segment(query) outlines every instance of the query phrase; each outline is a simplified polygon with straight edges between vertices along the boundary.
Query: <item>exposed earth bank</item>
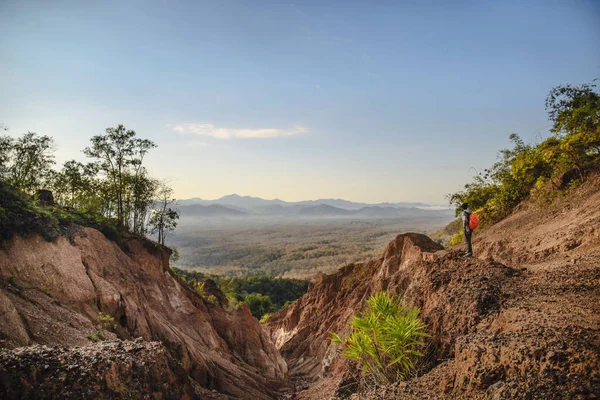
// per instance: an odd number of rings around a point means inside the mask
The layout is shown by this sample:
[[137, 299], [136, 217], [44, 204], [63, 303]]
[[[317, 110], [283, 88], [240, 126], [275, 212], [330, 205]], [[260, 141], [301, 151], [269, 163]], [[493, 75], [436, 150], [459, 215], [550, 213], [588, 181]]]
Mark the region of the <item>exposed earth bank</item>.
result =
[[[163, 345], [154, 363], [177, 366], [176, 370], [161, 369], [169, 379], [157, 381], [170, 385], [176, 393], [188, 393], [175, 378], [181, 374], [196, 387], [201, 387], [238, 398], [268, 399], [277, 397], [289, 388], [284, 379], [287, 372], [286, 363], [247, 307], [229, 309], [221, 292], [203, 298], [177, 278], [168, 267], [170, 250], [152, 242], [136, 238], [126, 238], [118, 245], [94, 229], [73, 227], [70, 237], [59, 237], [56, 242], [47, 242], [38, 236], [14, 238], [0, 249], [0, 347], [7, 349], [38, 344], [68, 347], [90, 345], [90, 336], [101, 334], [108, 339], [131, 339], [140, 337], [147, 341], [160, 341]], [[5, 361], [11, 358], [10, 351], [4, 350], [2, 363], [4, 377], [0, 382], [0, 398], [11, 390], [9, 374], [18, 370], [7, 368]], [[148, 381], [139, 380], [138, 390], [153, 387], [153, 370], [145, 375]], [[50, 365], [60, 365], [58, 353], [48, 352]], [[31, 371], [30, 384], [36, 386], [38, 374]], [[136, 386], [127, 381], [123, 386], [124, 393]], [[43, 399], [44, 390], [32, 391]], [[168, 364], [162, 352], [171, 358]], [[107, 315], [111, 317], [109, 321], [101, 319]], [[148, 369], [153, 363], [144, 361]]]

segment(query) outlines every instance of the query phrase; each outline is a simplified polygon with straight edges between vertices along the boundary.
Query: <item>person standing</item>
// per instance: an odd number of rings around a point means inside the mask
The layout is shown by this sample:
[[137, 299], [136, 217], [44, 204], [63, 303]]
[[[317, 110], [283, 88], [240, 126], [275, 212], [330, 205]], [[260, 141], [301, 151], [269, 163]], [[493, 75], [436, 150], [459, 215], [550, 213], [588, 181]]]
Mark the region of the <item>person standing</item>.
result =
[[462, 213], [463, 225], [463, 229], [465, 240], [467, 247], [466, 257], [473, 257], [472, 242], [472, 230], [470, 226], [470, 219], [472, 212], [466, 203], [463, 203], [461, 207], [463, 211]]

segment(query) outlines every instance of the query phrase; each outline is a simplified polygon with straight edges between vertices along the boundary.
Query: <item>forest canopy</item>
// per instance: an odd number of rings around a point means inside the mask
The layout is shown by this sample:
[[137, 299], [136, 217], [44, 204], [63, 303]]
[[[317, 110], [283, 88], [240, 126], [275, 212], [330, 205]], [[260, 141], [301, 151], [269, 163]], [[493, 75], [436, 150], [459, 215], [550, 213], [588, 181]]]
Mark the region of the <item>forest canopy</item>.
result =
[[248, 305], [253, 315], [259, 320], [281, 309], [299, 298], [307, 292], [309, 282], [305, 280], [278, 278], [267, 276], [225, 277], [204, 274], [199, 272], [184, 270], [173, 267], [173, 271], [183, 280], [200, 291], [204, 281], [211, 278], [227, 298], [232, 307], [244, 303]]

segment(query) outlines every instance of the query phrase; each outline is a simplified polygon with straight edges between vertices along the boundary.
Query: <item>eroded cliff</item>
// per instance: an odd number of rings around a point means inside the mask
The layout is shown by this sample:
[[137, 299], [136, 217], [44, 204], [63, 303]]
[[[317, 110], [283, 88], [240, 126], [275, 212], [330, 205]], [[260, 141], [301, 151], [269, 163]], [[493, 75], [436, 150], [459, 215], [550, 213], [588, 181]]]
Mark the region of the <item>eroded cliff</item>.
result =
[[[230, 310], [218, 301], [211, 302], [200, 296], [175, 277], [168, 266], [169, 250], [150, 241], [137, 238], [125, 238], [119, 245], [106, 239], [99, 231], [87, 228], [78, 228], [68, 237], [60, 237], [54, 242], [48, 242], [37, 236], [16, 237], [4, 245], [0, 253], [0, 336], [2, 347], [8, 349], [35, 344], [57, 345], [68, 347], [90, 344], [88, 336], [99, 330], [108, 338], [132, 339], [140, 337], [147, 341], [159, 341], [165, 346], [169, 355], [197, 385], [234, 397], [260, 399], [275, 398], [288, 387], [283, 378], [288, 370], [285, 361], [246, 307]], [[103, 326], [98, 317], [101, 312], [114, 318], [114, 327]]]

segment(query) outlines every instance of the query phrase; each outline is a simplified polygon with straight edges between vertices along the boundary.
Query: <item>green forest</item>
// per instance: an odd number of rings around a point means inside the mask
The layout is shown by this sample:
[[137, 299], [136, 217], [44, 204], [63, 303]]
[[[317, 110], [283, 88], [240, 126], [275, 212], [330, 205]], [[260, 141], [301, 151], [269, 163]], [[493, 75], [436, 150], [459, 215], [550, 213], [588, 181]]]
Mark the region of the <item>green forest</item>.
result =
[[26, 133], [16, 138], [8, 135], [0, 135], [0, 224], [5, 227], [0, 235], [4, 241], [16, 233], [22, 234], [36, 232], [49, 240], [54, 239], [70, 222], [99, 229], [109, 238], [115, 240], [124, 233], [153, 237], [164, 246], [167, 235], [175, 229], [180, 214], [170, 206], [174, 203], [172, 190], [166, 183], [150, 176], [144, 165], [144, 157], [157, 146], [151, 140], [139, 138], [135, 131], [126, 129], [122, 124], [114, 128], [107, 128], [103, 134], [94, 136], [90, 139], [90, 145], [81, 151], [89, 160], [86, 164], [75, 160], [67, 161], [57, 169], [54, 155], [55, 145], [52, 137], [31, 132]]
[[184, 270], [172, 266], [173, 271], [183, 280], [203, 295], [203, 282], [207, 279], [212, 279], [226, 296], [230, 306], [235, 307], [242, 303], [247, 304], [255, 318], [264, 320], [273, 313], [278, 311], [299, 298], [307, 292], [309, 282], [304, 280], [277, 278], [269, 276], [224, 277], [215, 275], [207, 275], [199, 272]]
[[[598, 170], [600, 163], [600, 96], [594, 83], [576, 86], [564, 85], [555, 87], [548, 94], [545, 103], [545, 107], [552, 125], [551, 131], [552, 135], [539, 143], [527, 144], [516, 134], [509, 135], [514, 148], [500, 151], [498, 161], [489, 168], [476, 175], [471, 182], [465, 185], [463, 190], [448, 195], [449, 202], [456, 207], [456, 214], [460, 215], [462, 203], [467, 203], [472, 210], [477, 213], [483, 225], [490, 225], [508, 216], [519, 203], [528, 198], [543, 203], [563, 194], [582, 183], [592, 171]], [[459, 224], [459, 230], [449, 244], [458, 243], [462, 237]]]

